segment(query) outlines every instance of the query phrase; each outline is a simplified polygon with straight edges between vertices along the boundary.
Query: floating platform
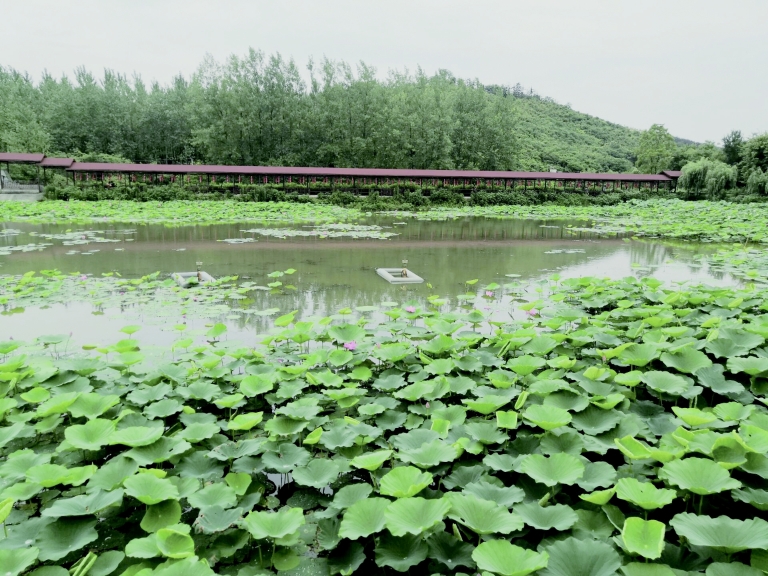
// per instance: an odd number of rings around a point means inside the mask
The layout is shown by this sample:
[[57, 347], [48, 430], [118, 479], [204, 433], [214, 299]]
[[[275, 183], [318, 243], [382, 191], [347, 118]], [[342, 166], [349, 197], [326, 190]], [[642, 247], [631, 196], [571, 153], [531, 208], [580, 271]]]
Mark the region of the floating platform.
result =
[[[408, 269], [398, 268], [378, 268], [376, 271], [378, 275], [387, 281], [392, 284], [416, 284], [423, 283], [425, 280]], [[402, 275], [404, 269], [406, 273], [406, 277]]]
[[198, 272], [189, 272], [173, 273], [171, 277], [180, 287], [185, 288], [197, 284], [203, 284], [214, 281], [214, 279], [211, 275], [204, 271]]

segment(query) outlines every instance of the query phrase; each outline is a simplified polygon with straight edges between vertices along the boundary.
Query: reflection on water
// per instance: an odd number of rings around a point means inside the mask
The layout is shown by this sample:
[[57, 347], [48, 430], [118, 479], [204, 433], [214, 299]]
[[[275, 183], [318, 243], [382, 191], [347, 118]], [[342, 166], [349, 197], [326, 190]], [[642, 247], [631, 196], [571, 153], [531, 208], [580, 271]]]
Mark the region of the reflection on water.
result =
[[[519, 275], [520, 281], [540, 281], [556, 273], [563, 277], [591, 275], [614, 278], [651, 275], [666, 281], [697, 281], [719, 284], [731, 282], [695, 262], [696, 255], [713, 250], [711, 246], [687, 245], [681, 248], [656, 243], [607, 238], [583, 230], [573, 231], [570, 226], [584, 227], [584, 222], [485, 219], [473, 218], [443, 222], [423, 222], [412, 220], [401, 226], [397, 217], [377, 217], [366, 222], [400, 234], [388, 240], [293, 237], [285, 239], [258, 236], [255, 243], [229, 244], [220, 240], [254, 236], [240, 231], [254, 228], [253, 223], [237, 225], [183, 226], [99, 224], [85, 226], [17, 223], [2, 223], [3, 228], [18, 230], [18, 234], [0, 234], [0, 246], [19, 246], [40, 242], [40, 233], [52, 244], [37, 252], [16, 251], [0, 257], [0, 274], [13, 274], [50, 269], [98, 275], [114, 271], [125, 277], [138, 277], [158, 270], [164, 273], [194, 270], [196, 262], [203, 261], [204, 269], [215, 276], [238, 275], [266, 285], [270, 271], [296, 268], [296, 274], [280, 279], [297, 287], [297, 291], [278, 296], [263, 291], [249, 294], [253, 309], [279, 308], [283, 312], [298, 310], [301, 317], [330, 315], [345, 307], [376, 305], [386, 302], [422, 301], [430, 294], [452, 297], [466, 290], [465, 281], [479, 278], [478, 289], [492, 282], [503, 284], [511, 281], [507, 274]], [[166, 328], [181, 319], [137, 308], [97, 311], [91, 303], [74, 303], [42, 309], [28, 309], [20, 314], [0, 316], [0, 334], [28, 340], [42, 334], [72, 332], [76, 344], [119, 340], [119, 328], [129, 322], [142, 324], [141, 341], [166, 346], [179, 336]], [[241, 315], [223, 320], [230, 326], [230, 335], [247, 341], [270, 328], [271, 319], [252, 315]], [[377, 267], [399, 267], [403, 258], [429, 285], [392, 286], [375, 274]], [[495, 318], [509, 317], [511, 300], [498, 291], [484, 305]], [[202, 333], [211, 319], [189, 317], [190, 330]], [[77, 230], [99, 232], [95, 235], [120, 242], [88, 242], [95, 234], [71, 234]]]

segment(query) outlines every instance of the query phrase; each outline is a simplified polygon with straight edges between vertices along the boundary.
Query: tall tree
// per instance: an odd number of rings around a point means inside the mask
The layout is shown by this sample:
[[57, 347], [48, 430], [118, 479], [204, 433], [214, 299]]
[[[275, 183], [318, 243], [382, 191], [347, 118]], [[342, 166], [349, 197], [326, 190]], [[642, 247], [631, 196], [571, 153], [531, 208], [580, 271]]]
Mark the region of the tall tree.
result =
[[676, 145], [674, 139], [662, 124], [653, 124], [650, 129], [641, 133], [638, 144], [636, 166], [639, 171], [645, 173], [656, 173], [669, 168], [674, 156], [676, 149]]
[[744, 142], [740, 131], [734, 130], [723, 138], [723, 151], [725, 158], [725, 162], [731, 165], [736, 165], [742, 160], [742, 150]]

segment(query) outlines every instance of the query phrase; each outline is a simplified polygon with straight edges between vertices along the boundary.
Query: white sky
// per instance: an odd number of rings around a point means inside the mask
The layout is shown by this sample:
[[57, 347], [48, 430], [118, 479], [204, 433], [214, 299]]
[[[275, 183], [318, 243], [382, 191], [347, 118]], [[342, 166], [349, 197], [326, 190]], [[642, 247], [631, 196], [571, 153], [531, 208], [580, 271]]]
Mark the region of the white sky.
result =
[[429, 74], [442, 67], [463, 78], [477, 78], [484, 83], [521, 84], [592, 115], [640, 129], [662, 122], [676, 136], [699, 141], [718, 141], [732, 129], [740, 129], [745, 136], [768, 131], [768, 0], [195, 0], [0, 0], [0, 64], [29, 72], [37, 81], [45, 68], [57, 77], [81, 64], [99, 75], [105, 67], [165, 83], [176, 73], [191, 74], [208, 52], [220, 61], [231, 53], [244, 54], [249, 47], [294, 58], [302, 69], [310, 56], [371, 63], [383, 77], [389, 69], [415, 68], [418, 64]]

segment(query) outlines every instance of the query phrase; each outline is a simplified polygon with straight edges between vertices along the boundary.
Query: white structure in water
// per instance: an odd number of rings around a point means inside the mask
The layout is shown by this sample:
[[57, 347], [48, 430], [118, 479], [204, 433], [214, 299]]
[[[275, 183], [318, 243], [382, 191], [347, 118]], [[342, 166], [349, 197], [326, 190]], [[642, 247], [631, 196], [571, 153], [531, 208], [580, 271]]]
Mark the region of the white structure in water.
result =
[[406, 268], [378, 268], [376, 271], [378, 275], [392, 284], [416, 284], [423, 283], [425, 280]]

